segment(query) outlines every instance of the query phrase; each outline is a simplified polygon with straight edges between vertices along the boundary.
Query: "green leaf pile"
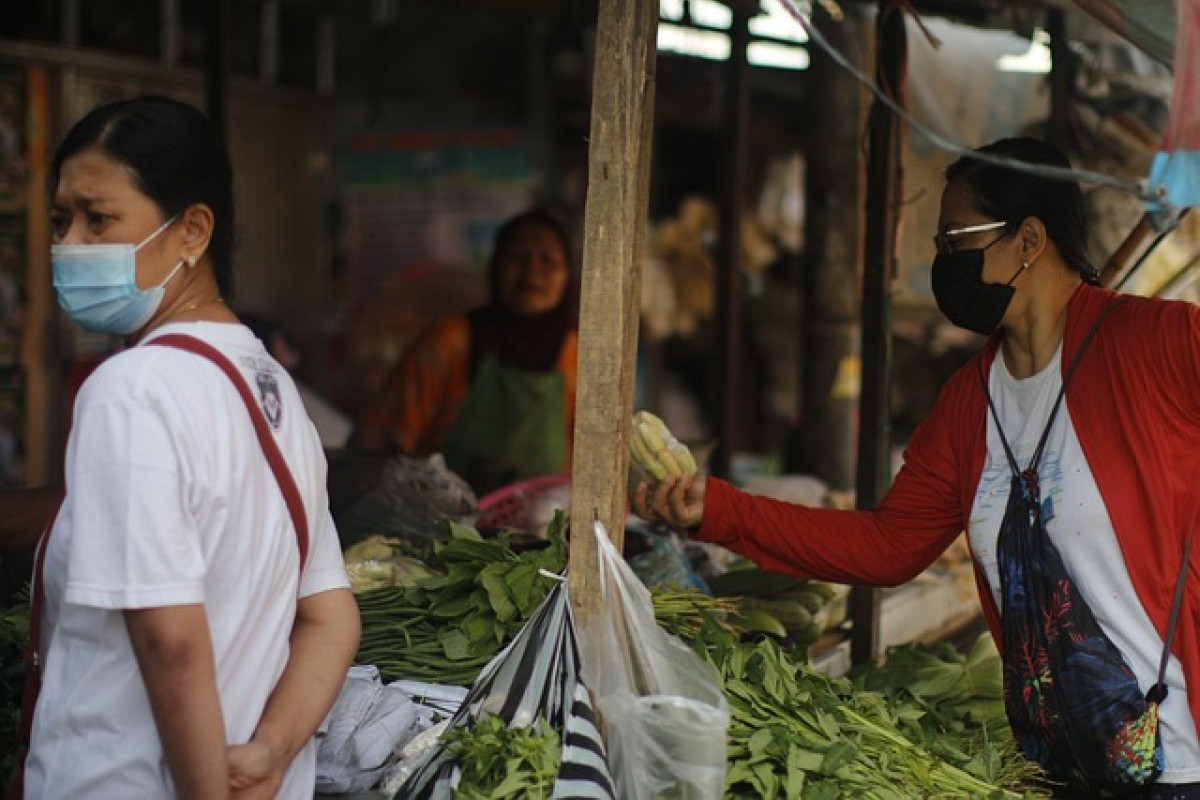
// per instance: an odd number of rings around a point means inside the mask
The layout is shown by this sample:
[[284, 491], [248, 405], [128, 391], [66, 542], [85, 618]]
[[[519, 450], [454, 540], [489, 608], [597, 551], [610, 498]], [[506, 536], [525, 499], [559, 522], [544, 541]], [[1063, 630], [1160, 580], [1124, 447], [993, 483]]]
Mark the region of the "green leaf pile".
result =
[[457, 800], [548, 800], [552, 794], [561, 759], [560, 736], [544, 718], [538, 717], [529, 728], [515, 727], [509, 729], [499, 717], [485, 715], [474, 721], [472, 725], [447, 731], [446, 747], [457, 757], [462, 768], [461, 778], [453, 796]]
[[363, 633], [356, 661], [377, 666], [384, 681], [403, 679], [471, 686], [480, 671], [516, 634], [545, 598], [554, 580], [542, 571], [557, 575], [566, 566], [565, 519], [559, 512], [548, 530], [548, 547], [516, 553], [503, 533], [496, 539], [484, 539], [474, 529], [449, 522], [449, 540], [436, 546], [436, 560], [445, 573], [418, 580], [415, 587], [374, 589], [356, 595], [363, 624]]
[[1028, 783], [1036, 774], [1033, 766], [1017, 755], [1010, 741], [1003, 745], [951, 730], [939, 745], [933, 745], [921, 723], [928, 709], [897, 694], [856, 689], [849, 679], [828, 677], [795, 660], [769, 639], [758, 643], [718, 647], [711, 651], [713, 663], [718, 667], [731, 708], [726, 796], [733, 798], [796, 798], [800, 800], [830, 800], [844, 797], [905, 800], [912, 798], [1008, 798], [1043, 797]]

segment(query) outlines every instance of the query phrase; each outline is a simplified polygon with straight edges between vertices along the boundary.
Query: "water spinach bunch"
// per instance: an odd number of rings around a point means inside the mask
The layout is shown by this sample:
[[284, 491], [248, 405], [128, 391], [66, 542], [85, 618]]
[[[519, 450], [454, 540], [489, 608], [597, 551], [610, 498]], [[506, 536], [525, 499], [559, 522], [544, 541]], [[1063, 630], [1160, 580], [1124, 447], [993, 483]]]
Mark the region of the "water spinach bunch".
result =
[[471, 686], [481, 670], [517, 633], [543, 600], [554, 580], [544, 573], [558, 574], [566, 566], [565, 519], [560, 512], [549, 526], [547, 547], [515, 553], [504, 534], [486, 540], [473, 529], [447, 521], [450, 538], [436, 547], [436, 562], [443, 573], [417, 580], [414, 586], [374, 589], [356, 595], [364, 628], [356, 662], [376, 665], [385, 681], [403, 679]]
[[772, 640], [712, 649], [709, 656], [720, 672], [731, 710], [726, 796], [733, 798], [780, 798], [818, 800], [851, 797], [878, 800], [908, 800], [912, 798], [1028, 798], [1041, 796], [1026, 781], [1033, 772], [998, 752], [991, 758], [952, 748], [932, 749], [913, 736], [914, 725], [928, 713], [924, 707], [883, 692], [856, 690], [848, 679], [827, 677], [788, 655]]

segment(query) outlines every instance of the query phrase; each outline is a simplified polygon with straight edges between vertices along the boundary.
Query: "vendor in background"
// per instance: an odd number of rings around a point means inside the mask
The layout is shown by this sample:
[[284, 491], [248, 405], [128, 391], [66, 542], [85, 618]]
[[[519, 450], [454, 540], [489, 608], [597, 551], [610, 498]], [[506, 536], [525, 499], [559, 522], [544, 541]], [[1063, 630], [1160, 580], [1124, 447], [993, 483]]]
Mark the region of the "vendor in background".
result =
[[577, 337], [577, 277], [568, 236], [558, 221], [546, 212], [534, 210], [511, 219], [497, 232], [489, 272], [490, 303], [476, 311], [438, 321], [422, 333], [390, 374], [381, 392], [371, 400], [358, 419], [352, 445], [366, 451], [395, 450], [416, 457], [442, 452], [450, 469], [465, 479], [481, 495], [509, 483], [536, 476], [566, 472], [570, 469], [575, 407]]
[[[901, 470], [876, 510], [816, 509], [747, 494], [718, 479], [666, 480], [652, 492], [640, 485], [633, 502], [637, 512], [743, 554], [766, 569], [855, 585], [894, 586], [915, 578], [966, 530], [973, 558], [981, 603], [1004, 656], [1005, 707], [1024, 752], [1070, 783], [1062, 793], [1082, 797], [1102, 796], [1090, 786], [1117, 773], [1127, 787], [1151, 779], [1135, 797], [1200, 799], [1200, 575], [1197, 542], [1187, 556], [1200, 502], [1200, 308], [1190, 303], [1123, 296], [1096, 286], [1097, 272], [1087, 261], [1085, 218], [1079, 184], [964, 157], [947, 169], [932, 274], [933, 296], [951, 323], [990, 337], [984, 349], [948, 380], [931, 413], [912, 435]], [[1114, 708], [1141, 710], [1145, 695], [1157, 696], [1160, 683], [1166, 691], [1157, 712], [1162, 774], [1154, 775], [1152, 748], [1133, 747], [1121, 736], [1149, 728], [1112, 726]], [[1063, 170], [1070, 164], [1061, 153], [1036, 139], [1003, 139], [980, 153]], [[1088, 764], [1067, 776], [1072, 758]], [[1176, 603], [1179, 625], [1169, 633]]]
[[[290, 377], [224, 303], [233, 281], [232, 169], [222, 141], [200, 110], [162, 97], [143, 97], [97, 107], [70, 129], [49, 166], [52, 272], [61, 307], [84, 329], [127, 337], [131, 347], [106, 359], [86, 380], [76, 399], [64, 466], [66, 498], [40, 547], [43, 559], [33, 603], [44, 606], [39, 653], [41, 682], [24, 776], [24, 797], [312, 797], [315, 780], [315, 731], [335, 701], [357, 647], [360, 623], [327, 504], [324, 455]], [[308, 527], [306, 560], [286, 499], [233, 380], [200, 354], [154, 344], [164, 333], [219, 353], [252, 389], [278, 450]], [[35, 528], [46, 507], [39, 503], [17, 531]]]

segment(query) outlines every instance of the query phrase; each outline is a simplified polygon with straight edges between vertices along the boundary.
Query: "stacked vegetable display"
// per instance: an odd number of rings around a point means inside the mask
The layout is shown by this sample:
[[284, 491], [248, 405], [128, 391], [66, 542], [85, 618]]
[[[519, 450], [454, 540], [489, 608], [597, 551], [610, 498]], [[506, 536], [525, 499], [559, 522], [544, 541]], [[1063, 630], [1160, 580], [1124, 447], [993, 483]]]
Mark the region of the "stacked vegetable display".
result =
[[826, 632], [844, 620], [845, 593], [825, 582], [803, 579], [759, 569], [748, 562], [709, 580], [708, 585], [715, 596], [727, 598], [737, 607], [736, 622], [745, 630], [770, 635], [776, 638], [785, 649], [793, 651], [801, 657]]
[[475, 530], [447, 521], [449, 540], [437, 545], [434, 553], [443, 572], [413, 577], [395, 586], [363, 590], [357, 596], [364, 631], [356, 661], [376, 665], [385, 681], [404, 679], [470, 686], [480, 671], [519, 630], [544, 599], [555, 576], [566, 564], [562, 514], [551, 525], [546, 548], [514, 553], [503, 536], [485, 541]]
[[[713, 597], [695, 590], [652, 591], [658, 622], [715, 665], [732, 710], [726, 796], [734, 798], [978, 798], [1042, 797], [1033, 784], [1037, 769], [1018, 754], [1003, 717], [999, 661], [989, 638], [983, 636], [965, 656], [948, 647], [893, 647], [886, 663], [845, 678], [830, 678], [808, 666], [804, 648], [794, 648], [788, 638], [746, 630], [747, 609], [741, 596]], [[358, 661], [377, 665], [387, 680], [399, 678], [466, 684], [516, 634], [547, 593], [553, 577], [566, 564], [562, 515], [552, 525], [544, 549], [515, 553], [503, 538], [485, 541], [472, 529], [454, 526], [436, 554], [443, 573], [413, 579], [409, 586], [366, 590], [358, 595], [365, 628]], [[452, 745], [469, 766], [469, 797], [548, 797], [557, 764], [556, 733], [542, 729], [500, 730], [487, 719], [456, 733]], [[804, 591], [822, 595], [816, 585], [748, 571], [717, 585], [727, 591], [743, 582], [793, 604]]]

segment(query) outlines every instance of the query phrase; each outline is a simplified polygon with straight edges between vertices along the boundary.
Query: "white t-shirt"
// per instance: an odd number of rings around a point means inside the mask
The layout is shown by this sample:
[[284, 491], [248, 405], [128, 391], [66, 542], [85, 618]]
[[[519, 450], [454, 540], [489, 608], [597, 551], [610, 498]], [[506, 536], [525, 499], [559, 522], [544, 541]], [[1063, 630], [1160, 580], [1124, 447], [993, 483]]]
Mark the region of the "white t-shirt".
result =
[[[1038, 470], [1046, 531], [1083, 597], [1106, 635], [1119, 649], [1133, 671], [1144, 694], [1155, 682], [1164, 644], [1135, 594], [1110, 518], [1080, 444], [1064, 398], [1044, 448]], [[1062, 345], [1049, 365], [1035, 375], [1019, 381], [1011, 376], [1000, 352], [994, 360], [989, 377], [989, 390], [1006, 437], [1021, 470], [1028, 467], [1062, 385]], [[976, 493], [969, 525], [970, 544], [990, 586], [998, 610], [1002, 607], [995, 544], [1010, 492], [1011, 473], [994, 417], [988, 411], [987, 458]], [[1184, 677], [1178, 660], [1171, 656], [1165, 678], [1169, 694], [1160, 707], [1160, 726], [1165, 762], [1163, 783], [1200, 782], [1200, 744], [1189, 708]]]
[[[247, 742], [285, 665], [298, 598], [348, 585], [336, 533], [328, 510], [325, 461], [318, 437], [290, 378], [246, 328], [237, 324], [188, 323], [164, 326], [147, 339], [171, 332], [191, 334], [217, 348], [239, 367], [263, 409], [303, 499], [310, 532], [309, 557], [301, 580], [296, 534], [280, 490], [254, 432], [247, 409], [228, 377], [207, 359], [169, 347], [139, 346], [109, 358], [86, 381], [76, 402], [65, 466], [66, 498], [50, 538], [45, 567], [45, 609], [42, 630], [43, 686], [37, 705], [26, 778], [26, 798], [160, 798], [174, 794], [149, 702], [124, 623], [123, 610], [203, 603], [212, 636], [218, 689], [229, 743]], [[292, 763], [278, 798], [311, 798], [314, 792], [315, 748], [311, 743]]]

